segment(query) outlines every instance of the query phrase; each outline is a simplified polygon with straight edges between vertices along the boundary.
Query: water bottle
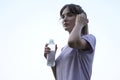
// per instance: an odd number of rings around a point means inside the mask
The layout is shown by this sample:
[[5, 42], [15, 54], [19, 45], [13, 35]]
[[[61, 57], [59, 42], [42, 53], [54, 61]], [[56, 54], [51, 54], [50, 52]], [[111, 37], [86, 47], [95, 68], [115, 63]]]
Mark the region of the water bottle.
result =
[[53, 67], [55, 66], [55, 44], [53, 39], [50, 39], [48, 45], [48, 47], [50, 48], [50, 52], [51, 53], [47, 54], [47, 65]]

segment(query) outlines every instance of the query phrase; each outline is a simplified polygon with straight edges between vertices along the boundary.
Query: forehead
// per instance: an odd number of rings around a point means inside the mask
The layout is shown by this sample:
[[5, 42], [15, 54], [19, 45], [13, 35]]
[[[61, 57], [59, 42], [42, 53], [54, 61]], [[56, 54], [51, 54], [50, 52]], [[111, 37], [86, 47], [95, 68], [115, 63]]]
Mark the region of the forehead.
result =
[[69, 8], [67, 7], [63, 10], [62, 15], [69, 13], [70, 13]]

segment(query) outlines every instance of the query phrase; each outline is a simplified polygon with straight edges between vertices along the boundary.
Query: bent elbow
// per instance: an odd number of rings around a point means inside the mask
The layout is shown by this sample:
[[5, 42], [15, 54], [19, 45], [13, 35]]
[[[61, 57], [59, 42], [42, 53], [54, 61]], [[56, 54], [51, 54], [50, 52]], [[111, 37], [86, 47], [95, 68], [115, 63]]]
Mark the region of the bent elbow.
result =
[[79, 43], [77, 42], [79, 41], [68, 41], [68, 46], [72, 48], [77, 48]]
[[69, 47], [74, 48], [74, 43], [70, 41], [69, 40], [68, 45]]

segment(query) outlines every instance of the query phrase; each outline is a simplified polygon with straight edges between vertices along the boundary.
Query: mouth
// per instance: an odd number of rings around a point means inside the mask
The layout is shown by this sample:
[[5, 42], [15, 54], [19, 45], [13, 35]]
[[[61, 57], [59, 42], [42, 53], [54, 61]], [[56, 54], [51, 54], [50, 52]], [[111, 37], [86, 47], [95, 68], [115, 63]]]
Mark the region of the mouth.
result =
[[69, 24], [68, 23], [64, 23], [63, 26], [65, 30], [68, 30], [69, 28]]
[[64, 23], [63, 25], [64, 27], [68, 27], [68, 23]]

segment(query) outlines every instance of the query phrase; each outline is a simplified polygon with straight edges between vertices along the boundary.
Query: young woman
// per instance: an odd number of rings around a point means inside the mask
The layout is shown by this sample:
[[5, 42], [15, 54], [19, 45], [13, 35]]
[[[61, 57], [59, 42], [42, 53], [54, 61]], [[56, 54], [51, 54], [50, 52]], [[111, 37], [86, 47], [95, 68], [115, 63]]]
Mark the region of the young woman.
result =
[[[74, 4], [66, 4], [60, 11], [60, 16], [62, 19], [62, 23], [65, 30], [69, 32], [69, 36], [67, 44], [61, 51], [61, 53], [57, 59], [56, 58], [56, 63], [55, 67], [52, 67], [52, 70], [56, 80], [90, 80], [91, 78], [92, 71], [92, 67], [94, 55], [95, 50], [96, 40], [95, 36], [92, 36], [94, 35], [88, 33], [88, 21], [87, 16], [83, 9], [78, 5]], [[48, 44], [45, 45], [44, 56], [46, 57], [47, 53], [48, 55], [50, 51], [50, 47], [49, 49]], [[57, 50], [57, 44], [56, 46], [56, 52]]]

